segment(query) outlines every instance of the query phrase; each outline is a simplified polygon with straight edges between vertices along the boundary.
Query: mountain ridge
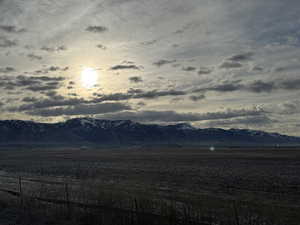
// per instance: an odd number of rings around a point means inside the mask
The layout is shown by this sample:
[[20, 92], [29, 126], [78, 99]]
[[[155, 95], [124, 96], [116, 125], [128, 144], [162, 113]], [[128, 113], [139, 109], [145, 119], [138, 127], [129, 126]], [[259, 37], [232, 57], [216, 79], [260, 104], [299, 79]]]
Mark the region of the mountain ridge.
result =
[[31, 121], [17, 120], [0, 120], [0, 144], [43, 144], [52, 143], [75, 144], [85, 144], [108, 145], [121, 146], [158, 144], [199, 145], [221, 145], [225, 146], [232, 145], [267, 145], [271, 146], [284, 145], [300, 145], [300, 137], [296, 137], [284, 135], [277, 133], [270, 133], [258, 130], [236, 129], [207, 128], [203, 129], [194, 127], [187, 123], [181, 123], [170, 125], [148, 124], [144, 124], [128, 120], [103, 120], [86, 117], [82, 117], [55, 123], [43, 123]]

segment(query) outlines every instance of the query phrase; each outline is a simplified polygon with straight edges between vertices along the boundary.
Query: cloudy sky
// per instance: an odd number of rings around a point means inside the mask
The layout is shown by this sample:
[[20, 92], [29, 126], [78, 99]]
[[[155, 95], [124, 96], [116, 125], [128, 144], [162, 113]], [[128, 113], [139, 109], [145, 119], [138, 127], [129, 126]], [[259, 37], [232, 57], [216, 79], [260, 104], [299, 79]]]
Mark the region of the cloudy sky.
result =
[[106, 119], [130, 119], [146, 123], [166, 123], [187, 122], [199, 127], [247, 128], [278, 132], [293, 135], [300, 135], [300, 46], [300, 4], [298, 0], [172, 0], [0, 0], [0, 119], [20, 119], [47, 122], [61, 121], [69, 118], [88, 116]]

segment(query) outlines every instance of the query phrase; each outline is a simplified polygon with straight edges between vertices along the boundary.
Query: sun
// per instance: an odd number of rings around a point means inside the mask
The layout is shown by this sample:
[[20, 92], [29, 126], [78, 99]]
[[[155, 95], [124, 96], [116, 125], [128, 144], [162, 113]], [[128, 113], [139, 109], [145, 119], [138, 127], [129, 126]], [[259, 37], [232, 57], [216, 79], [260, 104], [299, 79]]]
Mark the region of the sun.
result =
[[82, 70], [81, 74], [81, 78], [82, 86], [89, 89], [95, 87], [98, 83], [98, 74], [96, 70], [92, 68], [86, 68]]

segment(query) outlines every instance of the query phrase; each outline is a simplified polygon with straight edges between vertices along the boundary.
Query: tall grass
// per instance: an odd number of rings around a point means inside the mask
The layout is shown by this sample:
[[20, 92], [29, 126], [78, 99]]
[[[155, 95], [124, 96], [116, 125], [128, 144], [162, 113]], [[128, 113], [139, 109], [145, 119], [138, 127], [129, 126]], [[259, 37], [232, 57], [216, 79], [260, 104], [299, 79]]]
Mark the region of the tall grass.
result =
[[[197, 204], [190, 202], [179, 202], [175, 200], [166, 200], [147, 193], [141, 194], [130, 193], [117, 189], [103, 190], [99, 188], [90, 195], [85, 189], [81, 188], [72, 193], [72, 197], [76, 200], [76, 195], [80, 196], [81, 201], [86, 202], [78, 206], [71, 201], [68, 203], [51, 203], [35, 198], [35, 192], [30, 195], [24, 195], [22, 203], [16, 198], [12, 198], [8, 203], [1, 198], [0, 208], [11, 208], [15, 209], [16, 218], [14, 222], [19, 225], [52, 224], [61, 225], [59, 224], [86, 225], [168, 225], [273, 225], [278, 224], [264, 217], [239, 201], [228, 202], [227, 208], [205, 208], [206, 202], [201, 202], [201, 199]], [[50, 190], [40, 186], [43, 190], [43, 196], [53, 196]]]

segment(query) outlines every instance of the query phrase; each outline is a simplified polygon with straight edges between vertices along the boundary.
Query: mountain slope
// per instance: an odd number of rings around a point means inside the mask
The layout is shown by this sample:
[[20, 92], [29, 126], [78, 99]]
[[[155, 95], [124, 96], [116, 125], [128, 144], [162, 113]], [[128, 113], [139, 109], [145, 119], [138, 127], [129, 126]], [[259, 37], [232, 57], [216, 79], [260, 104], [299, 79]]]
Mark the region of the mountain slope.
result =
[[212, 128], [208, 129], [197, 129], [188, 124], [180, 124], [164, 126], [152, 124], [151, 125], [138, 123], [127, 120], [118, 120], [114, 121], [106, 120], [100, 120], [89, 118], [79, 118], [68, 120], [65, 122], [52, 124], [42, 123], [37, 123], [29, 121], [11, 120], [0, 121], [0, 144], [45, 144], [50, 143], [81, 144], [113, 145], [118, 146], [128, 145], [169, 144], [192, 145], [273, 145], [300, 145], [300, 138], [277, 134], [251, 130], [241, 129], [232, 129], [228, 130]]

